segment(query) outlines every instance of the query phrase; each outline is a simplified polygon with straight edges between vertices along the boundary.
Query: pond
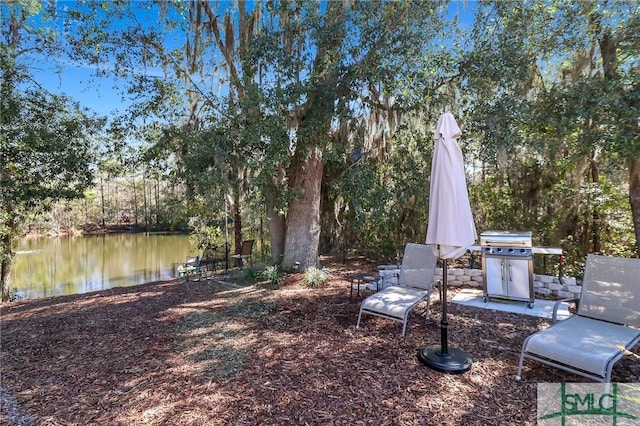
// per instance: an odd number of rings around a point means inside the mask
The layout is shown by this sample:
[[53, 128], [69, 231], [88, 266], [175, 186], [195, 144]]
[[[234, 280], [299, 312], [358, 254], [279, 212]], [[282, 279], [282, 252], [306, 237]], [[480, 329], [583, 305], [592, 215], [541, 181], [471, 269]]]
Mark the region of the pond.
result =
[[194, 243], [185, 235], [157, 233], [123, 233], [74, 237], [26, 239], [20, 241], [15, 250], [16, 254], [12, 267], [10, 289], [19, 299], [33, 299], [45, 297], [85, 293], [117, 287], [125, 287], [175, 277], [177, 267], [189, 256], [194, 256], [198, 254]]

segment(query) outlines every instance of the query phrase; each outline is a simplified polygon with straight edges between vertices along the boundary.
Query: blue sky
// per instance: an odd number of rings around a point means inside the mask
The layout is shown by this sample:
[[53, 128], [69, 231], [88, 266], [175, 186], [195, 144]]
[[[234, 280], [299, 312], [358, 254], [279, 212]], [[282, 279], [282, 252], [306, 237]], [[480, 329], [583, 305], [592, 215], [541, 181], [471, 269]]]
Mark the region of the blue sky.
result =
[[[84, 67], [71, 64], [63, 65], [63, 68], [59, 73], [54, 64], [49, 64], [50, 66], [45, 67], [40, 71], [34, 73], [34, 78], [50, 92], [56, 94], [65, 94], [77, 101], [83, 106], [87, 107], [99, 114], [109, 116], [115, 109], [123, 109], [123, 104], [117, 90], [114, 86], [116, 84], [112, 77], [108, 78], [103, 78], [95, 77], [95, 70], [90, 67]], [[124, 85], [124, 80], [119, 82]]]
[[[81, 106], [86, 107], [100, 115], [109, 116], [115, 111], [123, 112], [130, 103], [122, 99], [121, 92], [126, 89], [126, 80], [116, 77], [115, 73], [109, 72], [108, 67], [113, 67], [113, 64], [101, 64], [102, 69], [107, 71], [108, 76], [96, 76], [97, 66], [93, 64], [73, 62], [67, 58], [30, 58], [33, 63], [32, 70], [34, 78], [40, 85], [53, 94], [64, 94], [79, 102]], [[67, 15], [63, 10], [75, 1], [56, 1], [56, 7], [59, 12], [55, 24], [47, 23], [43, 25], [56, 25], [56, 31], [60, 34], [64, 31], [63, 23]], [[138, 19], [155, 25], [157, 17], [157, 12], [153, 10], [148, 12], [148, 16], [142, 16]], [[156, 75], [161, 76], [161, 70], [150, 70]]]
[[[96, 71], [94, 66], [74, 63], [63, 58], [58, 58], [54, 60], [40, 61], [34, 71], [34, 78], [49, 92], [57, 94], [63, 93], [71, 97], [84, 106], [101, 115], [110, 116], [116, 111], [123, 112], [128, 105], [128, 101], [122, 101], [120, 93], [126, 86], [126, 80], [109, 77], [96, 77]], [[457, 25], [469, 26], [473, 17], [474, 1], [460, 1], [451, 1], [449, 8], [450, 17], [458, 12], [460, 18]], [[59, 1], [56, 6], [61, 9], [68, 2]], [[155, 22], [153, 18], [147, 17], [146, 21]]]

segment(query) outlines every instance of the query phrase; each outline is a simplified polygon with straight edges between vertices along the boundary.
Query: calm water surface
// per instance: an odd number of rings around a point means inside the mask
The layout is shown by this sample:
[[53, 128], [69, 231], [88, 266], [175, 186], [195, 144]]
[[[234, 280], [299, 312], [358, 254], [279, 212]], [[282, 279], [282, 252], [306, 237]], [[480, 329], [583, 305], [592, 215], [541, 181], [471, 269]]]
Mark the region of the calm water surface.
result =
[[185, 260], [187, 256], [199, 254], [187, 236], [155, 233], [128, 233], [62, 238], [25, 239], [18, 244], [12, 270], [10, 287], [12, 291], [16, 290], [19, 297], [27, 299], [92, 292], [117, 287], [125, 287], [175, 277], [177, 266]]

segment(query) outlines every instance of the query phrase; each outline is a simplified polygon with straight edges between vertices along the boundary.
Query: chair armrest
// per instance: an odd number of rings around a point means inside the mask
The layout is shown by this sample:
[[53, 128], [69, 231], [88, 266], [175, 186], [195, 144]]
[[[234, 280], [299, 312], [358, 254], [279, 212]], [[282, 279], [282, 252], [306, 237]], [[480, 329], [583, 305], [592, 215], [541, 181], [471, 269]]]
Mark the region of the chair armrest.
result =
[[554, 323], [558, 321], [557, 317], [557, 313], [559, 309], [561, 304], [567, 302], [576, 302], [576, 305], [579, 299], [575, 297], [570, 297], [572, 298], [559, 299], [561, 300], [556, 301], [553, 308], [552, 317], [552, 322], [555, 322]]

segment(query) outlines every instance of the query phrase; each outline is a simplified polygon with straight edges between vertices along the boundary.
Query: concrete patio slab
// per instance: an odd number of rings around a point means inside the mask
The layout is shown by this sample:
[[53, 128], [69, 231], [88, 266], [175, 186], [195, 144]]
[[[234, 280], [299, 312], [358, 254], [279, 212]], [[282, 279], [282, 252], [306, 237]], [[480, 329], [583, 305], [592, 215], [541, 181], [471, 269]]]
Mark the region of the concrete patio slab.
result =
[[[462, 305], [520, 314], [551, 319], [555, 302], [548, 300], [536, 299], [532, 308], [528, 308], [528, 302], [504, 300], [495, 300], [484, 301], [483, 290], [473, 289], [462, 289], [453, 297], [452, 302]], [[565, 319], [571, 316], [567, 303], [562, 302], [557, 315], [558, 320]]]

